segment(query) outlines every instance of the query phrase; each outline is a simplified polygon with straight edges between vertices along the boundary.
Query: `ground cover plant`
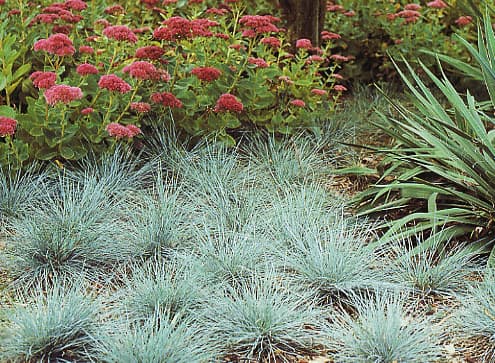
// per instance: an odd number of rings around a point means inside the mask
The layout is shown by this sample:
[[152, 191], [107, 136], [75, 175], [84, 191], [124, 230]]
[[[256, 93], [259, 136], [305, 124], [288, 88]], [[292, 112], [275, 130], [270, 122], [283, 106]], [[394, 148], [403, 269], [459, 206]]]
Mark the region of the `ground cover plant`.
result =
[[[1, 68], [0, 87], [0, 362], [284, 362], [288, 363], [395, 362], [489, 362], [494, 360], [492, 241], [493, 94], [493, 32], [488, 8], [476, 45], [472, 44], [477, 1], [467, 1], [475, 8], [441, 1], [413, 3], [400, 2], [330, 1], [320, 48], [307, 39], [290, 40], [275, 2], [196, 0], [144, 0], [116, 3], [74, 0], [57, 3], [41, 0], [28, 3], [0, 1]], [[350, 96], [341, 75], [382, 58], [385, 50], [370, 43], [382, 39], [391, 50], [408, 94], [397, 94], [399, 87], [382, 83], [382, 93], [364, 85], [354, 85]], [[487, 88], [486, 99], [479, 102], [439, 68], [431, 71], [431, 55], [440, 50], [439, 59]], [[350, 149], [364, 140], [387, 155], [381, 157]], [[423, 45], [430, 49], [424, 64], [413, 58]], [[448, 40], [458, 28], [461, 37], [454, 48]], [[363, 47], [364, 28], [371, 34], [369, 47]], [[376, 183], [361, 193], [349, 195], [371, 181]], [[368, 213], [355, 214], [356, 199]], [[425, 35], [428, 27], [438, 33], [434, 40]], [[361, 44], [352, 60], [351, 43]], [[388, 64], [377, 71], [392, 76]], [[372, 219], [378, 213], [389, 220]], [[432, 83], [442, 92], [431, 91]]]

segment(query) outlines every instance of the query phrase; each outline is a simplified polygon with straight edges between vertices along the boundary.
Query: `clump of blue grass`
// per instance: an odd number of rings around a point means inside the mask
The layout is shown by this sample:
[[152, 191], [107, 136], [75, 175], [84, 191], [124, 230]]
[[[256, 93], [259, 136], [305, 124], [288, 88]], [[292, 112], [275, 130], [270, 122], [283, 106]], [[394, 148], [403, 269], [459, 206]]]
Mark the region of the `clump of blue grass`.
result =
[[288, 138], [278, 139], [273, 136], [257, 136], [248, 141], [244, 151], [248, 155], [247, 159], [257, 173], [265, 175], [267, 180], [277, 187], [285, 187], [317, 181], [326, 178], [330, 175], [330, 164], [321, 149], [321, 145], [317, 143], [309, 136], [301, 135]]
[[154, 320], [149, 320], [140, 325], [132, 324], [123, 327], [112, 334], [102, 337], [97, 361], [109, 363], [129, 363], [142, 362], [165, 363], [206, 363], [217, 361], [218, 351], [212, 340], [207, 337], [199, 326], [195, 326], [186, 321], [171, 321], [165, 318], [160, 320], [159, 324]]
[[250, 282], [253, 275], [266, 269], [270, 264], [269, 260], [270, 254], [262, 237], [251, 234], [232, 233], [225, 231], [213, 236], [206, 233], [203, 239], [199, 241], [197, 248], [197, 255], [193, 261], [193, 267], [202, 278], [207, 286], [216, 286], [219, 290], [225, 288], [235, 288]]
[[159, 316], [174, 319], [192, 317], [197, 313], [206, 299], [208, 289], [201, 282], [195, 270], [190, 269], [188, 265], [183, 264], [187, 260], [177, 259], [166, 264], [162, 261], [149, 261], [145, 266], [133, 266], [129, 276], [124, 277], [124, 286], [117, 292], [116, 299], [123, 310], [128, 316], [130, 321], [142, 322]]
[[101, 310], [101, 305], [83, 294], [79, 289], [54, 285], [48, 292], [44, 292], [40, 285], [35, 295], [18, 304], [7, 312], [7, 325], [0, 335], [0, 361], [15, 362], [69, 362], [90, 361], [94, 352], [96, 334], [102, 329], [98, 320], [98, 314]]
[[331, 356], [336, 362], [349, 363], [370, 363], [379, 362], [384, 363], [403, 362], [414, 363], [433, 362], [442, 357], [442, 328], [434, 323], [432, 317], [422, 316], [412, 316], [403, 296], [395, 294], [378, 294], [368, 298], [356, 298], [352, 305], [356, 308], [356, 313], [352, 314], [343, 309], [335, 315], [327, 329], [328, 339], [328, 346]]
[[256, 175], [251, 172], [248, 166], [242, 165], [235, 150], [231, 151], [219, 146], [206, 145], [190, 153], [187, 158], [182, 159], [179, 165], [179, 177], [183, 186], [187, 190], [188, 208], [194, 210], [192, 224], [201, 230], [208, 229], [215, 233], [215, 230], [228, 228], [232, 231], [243, 231], [246, 226], [253, 227], [258, 214], [257, 210], [269, 197], [268, 193], [262, 193], [260, 189], [253, 187], [258, 180]]
[[369, 234], [365, 225], [360, 221], [342, 217], [327, 225], [323, 230], [318, 223], [307, 224], [303, 227], [287, 225], [286, 238], [278, 242], [278, 249], [282, 268], [297, 284], [315, 292], [326, 300], [332, 300], [341, 296], [350, 296], [365, 290], [385, 288], [387, 286], [379, 257], [372, 248], [366, 244]]
[[327, 225], [341, 219], [344, 203], [333, 195], [329, 194], [321, 184], [314, 183], [312, 184], [302, 185], [295, 188], [286, 188], [281, 191], [274, 197], [270, 206], [264, 210], [262, 222], [266, 225], [266, 229], [273, 235], [280, 239], [288, 241], [295, 240], [302, 240], [308, 228], [317, 229], [323, 231]]
[[121, 199], [137, 191], [146, 187], [151, 181], [152, 172], [156, 166], [154, 162], [144, 160], [137, 155], [133, 154], [131, 149], [127, 149], [123, 147], [117, 147], [115, 151], [111, 153], [103, 153], [99, 155], [94, 154], [90, 154], [76, 164], [74, 168], [69, 168], [65, 171], [66, 177], [70, 178], [79, 183], [84, 183], [88, 180], [94, 180], [101, 185], [104, 193], [109, 197]]
[[468, 278], [479, 272], [481, 267], [477, 258], [477, 252], [462, 246], [450, 247], [445, 244], [441, 244], [433, 240], [432, 244], [426, 247], [419, 242], [414, 244], [411, 240], [402, 240], [391, 245], [388, 250], [388, 255], [393, 257], [393, 262], [387, 265], [387, 275], [391, 282], [402, 288], [408, 289], [423, 296], [432, 294], [439, 295], [455, 295], [465, 292], [468, 286]]
[[474, 339], [478, 339], [478, 344], [484, 346], [483, 361], [493, 361], [495, 358], [495, 270], [490, 268], [485, 271], [483, 281], [473, 286], [469, 290], [469, 294], [461, 295], [460, 300], [460, 307], [454, 314], [452, 321], [453, 330], [455, 334], [459, 339], [467, 341]]
[[322, 313], [313, 303], [304, 292], [296, 291], [294, 287], [284, 286], [282, 281], [270, 272], [265, 275], [259, 275], [253, 276], [249, 283], [231, 291], [223, 296], [215, 296], [205, 308], [205, 312], [202, 316], [204, 328], [207, 332], [227, 354], [232, 355], [241, 361], [248, 360], [268, 362], [273, 362], [293, 357], [313, 349], [313, 352], [317, 352]]
[[39, 204], [45, 190], [43, 183], [48, 179], [48, 171], [39, 171], [36, 165], [24, 171], [22, 170], [13, 171], [8, 168], [0, 168], [0, 233], [11, 219], [20, 217]]
[[184, 244], [187, 238], [186, 218], [191, 212], [186, 209], [187, 205], [181, 197], [181, 191], [178, 187], [176, 181], [163, 178], [162, 173], [158, 171], [153, 187], [146, 192], [136, 196], [126, 210], [127, 216], [133, 231], [130, 237], [130, 246], [133, 251], [133, 255], [137, 258], [145, 259], [159, 256], [166, 257], [172, 254]]
[[87, 181], [84, 185], [62, 178], [56, 194], [46, 196], [42, 206], [35, 207], [26, 215], [16, 219], [11, 223], [13, 231], [11, 235], [7, 236], [5, 253], [3, 257], [8, 273], [13, 279], [13, 284], [18, 287], [28, 288], [37, 282], [49, 280], [56, 277], [60, 279], [82, 277], [93, 280], [102, 279], [108, 276], [108, 271], [117, 265], [124, 262], [130, 258], [129, 244], [127, 240], [129, 233], [128, 223], [119, 219], [118, 208], [108, 203], [104, 184]]

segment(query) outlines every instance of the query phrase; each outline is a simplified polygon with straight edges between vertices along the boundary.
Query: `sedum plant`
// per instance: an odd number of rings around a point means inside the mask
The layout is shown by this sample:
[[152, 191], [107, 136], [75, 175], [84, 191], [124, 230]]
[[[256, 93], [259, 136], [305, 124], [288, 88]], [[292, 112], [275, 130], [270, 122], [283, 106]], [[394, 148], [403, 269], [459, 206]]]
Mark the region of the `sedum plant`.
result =
[[[437, 240], [447, 241], [455, 237], [465, 237], [478, 241], [474, 249], [482, 247], [491, 250], [493, 239], [492, 228], [495, 198], [495, 147], [492, 129], [495, 119], [482, 109], [468, 90], [465, 97], [458, 93], [454, 86], [444, 75], [437, 77], [428, 68], [421, 64], [422, 70], [437, 88], [443, 100], [435, 95], [436, 91], [430, 90], [406, 61], [410, 77], [398, 70], [412, 95], [414, 111], [399, 103], [394, 104], [397, 117], [381, 115], [383, 120], [375, 124], [396, 141], [392, 148], [376, 150], [387, 155], [382, 164], [383, 173], [379, 182], [361, 194], [356, 201], [363, 215], [401, 210], [408, 211], [386, 225], [390, 227], [378, 243], [387, 243], [399, 229], [406, 237], [422, 231], [438, 232], [422, 243], [421, 248], [428, 248]], [[492, 93], [495, 74], [491, 61], [495, 58], [495, 38], [489, 18], [485, 17], [485, 27], [479, 33], [478, 50], [470, 45], [469, 49], [483, 70], [485, 87]], [[494, 262], [491, 255], [489, 263]]]

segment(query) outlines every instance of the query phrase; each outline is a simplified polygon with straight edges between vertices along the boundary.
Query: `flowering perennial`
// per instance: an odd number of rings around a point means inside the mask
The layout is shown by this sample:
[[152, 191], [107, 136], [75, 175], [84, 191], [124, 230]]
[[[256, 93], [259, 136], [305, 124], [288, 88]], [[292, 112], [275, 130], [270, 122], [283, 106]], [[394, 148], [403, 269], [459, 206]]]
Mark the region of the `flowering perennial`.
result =
[[91, 74], [98, 74], [98, 69], [93, 65], [86, 63], [84, 63], [77, 66], [76, 71], [79, 75], [84, 76]]
[[60, 56], [72, 55], [75, 53], [75, 49], [71, 40], [65, 34], [57, 33], [52, 35], [46, 39], [41, 39], [37, 41], [34, 45], [34, 51], [43, 51]]
[[146, 61], [137, 61], [123, 68], [123, 73], [128, 73], [131, 77], [143, 80], [155, 80], [160, 78], [160, 74], [156, 68], [153, 64]]
[[4, 137], [8, 135], [11, 136], [15, 133], [17, 122], [16, 120], [8, 117], [0, 116], [0, 137]]
[[220, 77], [222, 73], [219, 69], [212, 67], [197, 67], [193, 69], [192, 69], [191, 73], [199, 79], [206, 82], [210, 82], [216, 80]]
[[156, 103], [158, 103], [166, 107], [178, 108], [182, 108], [183, 106], [182, 102], [173, 95], [172, 93], [168, 92], [164, 92], [160, 93], [156, 93], [151, 96], [152, 101]]
[[116, 75], [114, 74], [108, 74], [110, 75], [105, 75], [101, 76], [98, 85], [100, 88], [109, 90], [110, 91], [118, 92], [124, 94], [130, 91], [131, 90], [131, 86], [126, 82]]
[[67, 104], [75, 100], [83, 98], [82, 90], [78, 87], [74, 87], [66, 85], [55, 85], [45, 91], [44, 94], [47, 103], [52, 106], [59, 103]]
[[156, 29], [153, 34], [154, 38], [164, 40], [175, 41], [175, 40], [199, 37], [211, 37], [213, 34], [210, 28], [218, 26], [218, 22], [213, 21], [206, 19], [195, 19], [191, 20], [176, 16], [165, 20], [162, 22], [162, 26]]
[[106, 129], [109, 135], [118, 139], [126, 137], [131, 138], [141, 133], [141, 132], [140, 128], [134, 125], [131, 125], [125, 126], [118, 123], [111, 123], [107, 125]]
[[138, 39], [134, 32], [126, 26], [124, 25], [117, 25], [113, 26], [110, 26], [106, 27], [103, 31], [103, 36], [104, 34], [107, 38], [112, 39], [119, 41], [127, 41], [131, 43], [135, 43]]
[[243, 111], [243, 105], [234, 95], [227, 93], [226, 94], [222, 94], [217, 101], [215, 106], [214, 108], [214, 112], [228, 112], [230, 111], [239, 113]]
[[35, 71], [30, 75], [30, 79], [32, 80], [34, 86], [40, 89], [47, 89], [55, 85], [56, 81], [56, 74], [53, 72], [49, 72]]
[[143, 102], [133, 102], [130, 104], [130, 108], [135, 111], [139, 113], [145, 113], [150, 111], [151, 110], [151, 106], [149, 103]]

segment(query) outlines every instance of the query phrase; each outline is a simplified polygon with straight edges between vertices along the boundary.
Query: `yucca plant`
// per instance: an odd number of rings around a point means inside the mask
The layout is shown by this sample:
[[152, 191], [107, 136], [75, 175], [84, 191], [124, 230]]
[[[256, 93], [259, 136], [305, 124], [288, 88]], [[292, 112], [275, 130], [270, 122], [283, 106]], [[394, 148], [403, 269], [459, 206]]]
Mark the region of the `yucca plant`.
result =
[[223, 347], [225, 353], [232, 354], [242, 361], [247, 360], [270, 362], [274, 362], [296, 356], [312, 349], [315, 353], [319, 340], [319, 329], [322, 325], [322, 311], [315, 306], [311, 299], [306, 293], [299, 291], [293, 286], [284, 286], [284, 282], [270, 272], [265, 275], [254, 275], [249, 283], [238, 289], [232, 290], [230, 294], [213, 298], [206, 307], [202, 317], [205, 330], [212, 337]]
[[328, 335], [328, 346], [330, 354], [335, 361], [340, 363], [383, 363], [406, 362], [415, 363], [434, 362], [442, 357], [441, 335], [441, 327], [434, 325], [432, 318], [423, 316], [411, 317], [411, 312], [406, 303], [404, 296], [380, 294], [370, 298], [355, 298], [352, 305], [356, 308], [357, 317], [344, 310], [335, 316], [326, 331]]
[[85, 361], [90, 361], [96, 345], [95, 336], [102, 328], [98, 320], [98, 314], [101, 310], [100, 304], [92, 300], [78, 289], [55, 284], [46, 294], [41, 285], [32, 298], [25, 299], [7, 312], [7, 326], [0, 335], [0, 362], [55, 362], [59, 363]]
[[[481, 110], [479, 105], [468, 91], [464, 100], [444, 74], [440, 79], [421, 63], [422, 69], [436, 86], [445, 100], [445, 105], [425, 84], [408, 63], [404, 62], [409, 70], [409, 77], [398, 68], [399, 73], [412, 94], [415, 110], [411, 110], [400, 103], [395, 103], [394, 107], [398, 117], [382, 116], [382, 121], [375, 124], [396, 141], [391, 149], [378, 149], [387, 156], [382, 165], [385, 170], [379, 183], [361, 194], [356, 201], [363, 214], [403, 211], [408, 214], [388, 223], [389, 229], [378, 243], [387, 243], [397, 231], [410, 236], [422, 231], [430, 231], [435, 235], [422, 243], [423, 248], [427, 248], [433, 243], [433, 239], [446, 241], [461, 236], [479, 241], [475, 248], [482, 246], [491, 249], [494, 238], [492, 226], [495, 214], [495, 169], [494, 120], [491, 116]], [[484, 77], [484, 84], [495, 98], [495, 68], [492, 62], [495, 58], [495, 37], [489, 18], [485, 17], [484, 31], [479, 31], [478, 49], [468, 46], [473, 56], [481, 65]]]
[[217, 348], [212, 341], [208, 339], [200, 327], [191, 325], [185, 321], [178, 322], [161, 319], [158, 325], [156, 318], [139, 325], [123, 326], [114, 333], [102, 337], [97, 361], [109, 363], [134, 363], [138, 362], [167, 363], [207, 363], [215, 361], [218, 354]]

